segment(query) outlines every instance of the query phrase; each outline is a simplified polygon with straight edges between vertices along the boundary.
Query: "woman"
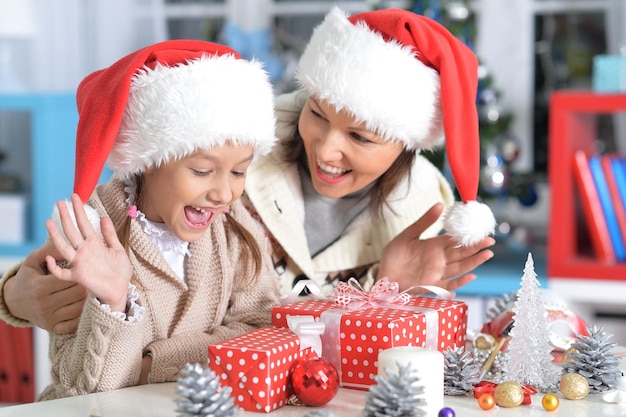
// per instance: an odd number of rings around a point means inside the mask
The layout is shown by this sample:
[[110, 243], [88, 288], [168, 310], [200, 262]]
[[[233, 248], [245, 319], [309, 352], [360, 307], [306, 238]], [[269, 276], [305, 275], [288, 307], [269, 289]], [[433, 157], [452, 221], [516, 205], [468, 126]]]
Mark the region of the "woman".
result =
[[[249, 208], [266, 228], [273, 244], [275, 268], [281, 277], [281, 293], [289, 293], [297, 281], [310, 279], [328, 295], [337, 281], [356, 277], [366, 289], [378, 278], [388, 277], [403, 289], [416, 285], [438, 285], [452, 290], [470, 281], [475, 276], [465, 273], [492, 257], [492, 251], [480, 251], [494, 243], [487, 235], [493, 232], [495, 222], [489, 208], [475, 202], [478, 178], [478, 131], [475, 100], [477, 81], [477, 61], [472, 51], [436, 22], [405, 10], [387, 9], [358, 14], [349, 18], [335, 7], [316, 29], [300, 60], [297, 78], [303, 89], [278, 98], [276, 103], [278, 147], [251, 169], [246, 187]], [[460, 194], [466, 203], [449, 210], [447, 230], [451, 235], [437, 236], [442, 224], [439, 214], [453, 203], [453, 192], [439, 171], [418, 154], [420, 149], [433, 149], [440, 141], [444, 129], [449, 159]]]
[[[477, 84], [477, 61], [472, 51], [436, 22], [402, 9], [383, 9], [348, 17], [335, 7], [315, 31], [299, 63], [298, 79], [305, 89], [276, 99], [277, 135], [281, 141], [272, 154], [249, 169], [244, 204], [266, 228], [283, 295], [292, 293], [295, 282], [310, 278], [328, 294], [337, 281], [356, 276], [367, 290], [374, 280], [387, 276], [405, 290], [416, 285], [437, 285], [452, 290], [476, 278], [469, 271], [493, 257], [491, 234], [496, 224], [488, 207], [475, 202], [479, 167], [479, 139], [475, 99]], [[0, 285], [0, 317], [14, 325], [35, 325], [63, 334], [75, 330], [86, 292], [80, 287], [56, 281], [39, 267], [51, 249], [49, 245], [32, 252], [22, 265], [7, 272]], [[444, 130], [449, 161], [459, 193], [466, 204], [459, 204], [460, 210], [452, 210], [453, 191], [438, 170], [417, 153], [441, 145]], [[448, 234], [440, 234], [444, 209]]]

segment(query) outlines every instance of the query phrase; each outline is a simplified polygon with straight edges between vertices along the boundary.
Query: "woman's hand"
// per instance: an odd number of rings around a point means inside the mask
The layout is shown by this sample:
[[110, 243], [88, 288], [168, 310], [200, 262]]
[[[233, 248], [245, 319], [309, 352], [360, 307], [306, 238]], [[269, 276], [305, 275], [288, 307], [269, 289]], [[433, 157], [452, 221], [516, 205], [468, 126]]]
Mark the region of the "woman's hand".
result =
[[48, 272], [46, 265], [46, 255], [50, 255], [56, 259], [64, 260], [51, 242], [47, 243], [29, 253], [15, 275], [6, 281], [3, 290], [4, 301], [12, 315], [53, 333], [62, 334], [71, 333], [76, 330], [85, 300], [88, 293], [85, 288], [75, 283], [60, 280]]
[[53, 243], [62, 257], [71, 263], [71, 268], [65, 269], [58, 266], [55, 259], [51, 256], [46, 256], [46, 263], [49, 270], [54, 276], [62, 280], [74, 282], [83, 286], [98, 299], [101, 303], [110, 305], [112, 311], [125, 312], [126, 308], [128, 285], [133, 273], [133, 269], [128, 256], [118, 238], [112, 221], [108, 218], [101, 218], [100, 224], [104, 240], [95, 232], [87, 216], [83, 205], [77, 194], [73, 194], [71, 198], [76, 224], [72, 220], [68, 206], [65, 202], [57, 203], [63, 229], [67, 240], [62, 235], [53, 220], [47, 220], [46, 225]]
[[495, 244], [495, 239], [487, 237], [471, 247], [461, 247], [451, 236], [441, 235], [427, 239], [420, 239], [421, 234], [440, 217], [443, 211], [443, 204], [437, 203], [426, 212], [423, 216], [388, 243], [383, 251], [377, 275], [377, 279], [388, 277], [390, 281], [398, 282], [401, 291], [416, 285], [434, 285], [453, 291], [476, 278], [470, 271], [493, 257], [493, 251], [486, 249]]

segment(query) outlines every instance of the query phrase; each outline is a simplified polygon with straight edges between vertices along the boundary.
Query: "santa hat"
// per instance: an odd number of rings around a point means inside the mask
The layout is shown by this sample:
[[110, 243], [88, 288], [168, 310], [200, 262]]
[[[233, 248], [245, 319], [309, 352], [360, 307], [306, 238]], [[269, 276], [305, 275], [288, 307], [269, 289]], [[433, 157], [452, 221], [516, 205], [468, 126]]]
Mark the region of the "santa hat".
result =
[[229, 142], [254, 146], [256, 154], [267, 153], [275, 141], [272, 85], [260, 62], [243, 60], [236, 51], [225, 46], [209, 42], [192, 40], [174, 40], [154, 44], [129, 54], [109, 67], [90, 74], [79, 85], [77, 95], [79, 118], [76, 142], [76, 161], [74, 190], [84, 202], [91, 196], [106, 162], [117, 178], [126, 179], [174, 159], [182, 158], [199, 149], [207, 149]]
[[441, 143], [444, 134], [448, 160], [455, 182], [463, 203], [457, 203], [447, 212], [444, 224], [446, 231], [463, 245], [468, 246], [495, 232], [495, 219], [489, 207], [476, 201], [480, 166], [480, 146], [476, 100], [478, 80], [478, 63], [474, 53], [444, 27], [435, 21], [408, 11], [393, 8], [361, 13], [349, 17], [335, 6], [316, 29], [300, 60], [297, 76], [298, 82], [308, 91], [326, 102], [349, 112], [370, 130], [391, 141], [399, 141], [409, 150], [431, 149]]

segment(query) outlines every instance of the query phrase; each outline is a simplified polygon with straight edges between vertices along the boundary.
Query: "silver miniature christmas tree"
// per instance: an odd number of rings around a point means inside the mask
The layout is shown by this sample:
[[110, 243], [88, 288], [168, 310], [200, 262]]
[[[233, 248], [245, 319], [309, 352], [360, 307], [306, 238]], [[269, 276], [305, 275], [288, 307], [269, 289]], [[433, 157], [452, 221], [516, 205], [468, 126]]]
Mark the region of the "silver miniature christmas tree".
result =
[[467, 351], [463, 348], [451, 349], [450, 347], [444, 354], [444, 393], [447, 395], [463, 395], [473, 391], [473, 386], [480, 381], [480, 375], [481, 371], [479, 367], [476, 363], [471, 351]]
[[181, 372], [183, 377], [178, 378], [178, 384], [175, 392], [184, 398], [175, 400], [177, 407], [176, 411], [181, 413], [178, 417], [235, 417], [240, 409], [234, 405], [234, 401], [230, 394], [232, 391], [231, 387], [221, 387], [219, 377], [211, 370], [207, 368], [203, 368], [200, 364], [191, 364], [187, 363]]
[[570, 360], [564, 365], [563, 374], [568, 373], [577, 373], [585, 377], [589, 384], [591, 393], [597, 393], [607, 391], [615, 388], [619, 377], [621, 377], [621, 372], [619, 367], [621, 359], [610, 350], [617, 345], [608, 340], [614, 336], [605, 332], [602, 327], [594, 326], [587, 329], [589, 336], [577, 335], [577, 341], [570, 346], [575, 350], [568, 355]]
[[509, 334], [511, 338], [508, 348], [509, 353], [508, 368], [508, 379], [523, 384], [531, 385], [541, 389], [553, 386], [560, 375], [552, 364], [553, 358], [551, 354], [552, 348], [549, 337], [549, 327], [543, 299], [539, 289], [540, 284], [536, 277], [532, 255], [529, 253], [515, 304], [513, 308], [513, 326]]
[[417, 375], [417, 371], [411, 367], [409, 363], [404, 366], [398, 363], [398, 373], [396, 374], [389, 369], [384, 369], [387, 378], [383, 377], [379, 375], [375, 376], [376, 385], [370, 386], [368, 394], [366, 396], [366, 403], [362, 415], [364, 417], [418, 417], [423, 416], [427, 413], [420, 407], [426, 406], [426, 401], [421, 396], [424, 392], [424, 387], [416, 384], [420, 379]]

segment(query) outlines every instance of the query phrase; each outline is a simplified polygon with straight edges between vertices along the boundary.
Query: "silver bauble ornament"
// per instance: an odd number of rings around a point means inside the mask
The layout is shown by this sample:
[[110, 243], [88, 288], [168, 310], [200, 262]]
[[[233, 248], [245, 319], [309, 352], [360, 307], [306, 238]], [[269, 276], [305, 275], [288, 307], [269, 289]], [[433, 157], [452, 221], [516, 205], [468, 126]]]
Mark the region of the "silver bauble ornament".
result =
[[470, 10], [467, 5], [460, 1], [450, 1], [446, 6], [446, 10], [448, 17], [451, 21], [458, 22], [464, 22], [469, 18], [470, 14]]

